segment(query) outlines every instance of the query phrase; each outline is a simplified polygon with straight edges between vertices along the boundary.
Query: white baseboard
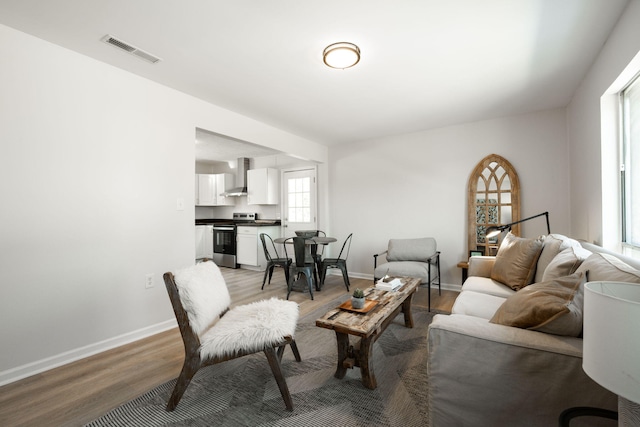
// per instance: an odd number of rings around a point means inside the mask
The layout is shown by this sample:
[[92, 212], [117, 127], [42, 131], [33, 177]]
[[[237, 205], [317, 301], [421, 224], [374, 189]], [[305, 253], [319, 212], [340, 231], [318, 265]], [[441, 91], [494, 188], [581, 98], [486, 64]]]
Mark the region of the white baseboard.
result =
[[[69, 351], [53, 356], [0, 372], [0, 386], [8, 384], [33, 375], [94, 355], [150, 336], [177, 327], [177, 323], [175, 319], [171, 319], [148, 327]], [[460, 291], [461, 285], [441, 283], [442, 289], [454, 291]], [[373, 285], [373, 275], [361, 274], [357, 273], [353, 274], [350, 271], [349, 275], [354, 278], [369, 279]], [[329, 275], [341, 275], [340, 271], [328, 271]]]
[[177, 327], [176, 319], [172, 319], [115, 337], [72, 350], [50, 357], [0, 372], [0, 386], [8, 384], [33, 375], [91, 356], [106, 351], [150, 336], [164, 331]]

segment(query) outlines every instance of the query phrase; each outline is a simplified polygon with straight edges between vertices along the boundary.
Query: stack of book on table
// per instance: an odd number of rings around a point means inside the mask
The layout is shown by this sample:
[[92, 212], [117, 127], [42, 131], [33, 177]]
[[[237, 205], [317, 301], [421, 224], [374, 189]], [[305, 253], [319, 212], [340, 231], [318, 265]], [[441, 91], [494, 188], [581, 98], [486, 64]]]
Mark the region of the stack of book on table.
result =
[[387, 278], [383, 278], [379, 280], [378, 280], [375, 285], [376, 289], [388, 291], [394, 291], [398, 289], [402, 286], [402, 282], [400, 279], [396, 278], [392, 279]]

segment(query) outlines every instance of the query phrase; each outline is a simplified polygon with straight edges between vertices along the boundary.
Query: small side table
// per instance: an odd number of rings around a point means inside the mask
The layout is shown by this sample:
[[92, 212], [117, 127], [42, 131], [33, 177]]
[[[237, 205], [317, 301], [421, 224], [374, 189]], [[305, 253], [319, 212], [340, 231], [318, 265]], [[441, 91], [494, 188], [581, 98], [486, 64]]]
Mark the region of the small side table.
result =
[[462, 283], [463, 285], [466, 280], [468, 275], [468, 261], [462, 261], [457, 264], [457, 267], [462, 269]]

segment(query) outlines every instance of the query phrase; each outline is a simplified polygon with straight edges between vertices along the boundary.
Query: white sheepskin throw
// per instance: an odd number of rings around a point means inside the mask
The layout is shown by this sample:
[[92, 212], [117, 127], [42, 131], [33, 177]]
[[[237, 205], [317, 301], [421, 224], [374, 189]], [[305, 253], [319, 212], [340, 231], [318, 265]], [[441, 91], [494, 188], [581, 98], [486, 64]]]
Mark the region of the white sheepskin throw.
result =
[[201, 356], [202, 360], [219, 356], [228, 356], [235, 355], [240, 351], [255, 352], [262, 351], [265, 346], [271, 346], [282, 341], [283, 337], [288, 336], [294, 337], [299, 312], [297, 303], [274, 298], [264, 300], [245, 305], [235, 307], [228, 312], [210, 329], [201, 336]]
[[224, 279], [216, 263], [210, 262], [202, 262], [190, 267], [176, 271], [174, 275], [181, 302], [188, 316], [191, 327], [197, 335], [201, 337], [202, 333], [208, 329], [215, 323], [219, 316], [231, 303], [230, 296]]

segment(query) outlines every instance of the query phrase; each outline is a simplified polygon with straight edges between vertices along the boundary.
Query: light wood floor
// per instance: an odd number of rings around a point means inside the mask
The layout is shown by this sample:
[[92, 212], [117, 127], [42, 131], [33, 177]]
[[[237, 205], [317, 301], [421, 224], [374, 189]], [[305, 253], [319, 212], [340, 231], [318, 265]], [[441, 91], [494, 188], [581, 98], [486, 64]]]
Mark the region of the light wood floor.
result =
[[[144, 393], [161, 384], [178, 376], [184, 357], [184, 350], [178, 328], [170, 330], [124, 346], [0, 387], [0, 426], [80, 426], [97, 418], [112, 409]], [[276, 268], [271, 285], [265, 286], [265, 290], [261, 292], [262, 273], [239, 269], [222, 268], [234, 305], [243, 304], [272, 296], [286, 298], [286, 287], [282, 270]], [[300, 304], [300, 318], [338, 297], [347, 295], [341, 276], [328, 276], [322, 291], [314, 294], [315, 300], [311, 301], [308, 294], [296, 292], [292, 293], [290, 299]], [[436, 290], [432, 290], [432, 309], [449, 313], [458, 292], [443, 290], [441, 297]], [[415, 293], [413, 304], [427, 307], [427, 291]], [[365, 288], [373, 283], [369, 280], [352, 278], [351, 287]]]

